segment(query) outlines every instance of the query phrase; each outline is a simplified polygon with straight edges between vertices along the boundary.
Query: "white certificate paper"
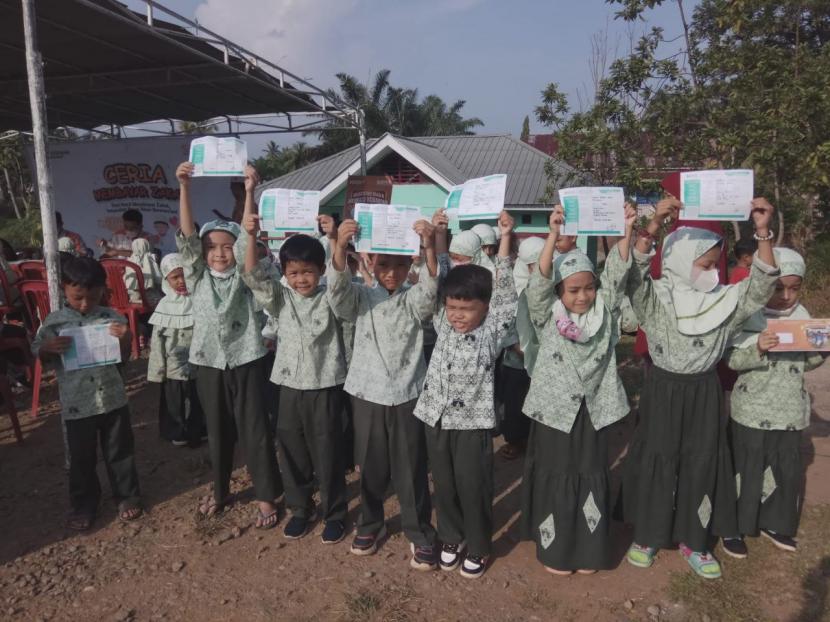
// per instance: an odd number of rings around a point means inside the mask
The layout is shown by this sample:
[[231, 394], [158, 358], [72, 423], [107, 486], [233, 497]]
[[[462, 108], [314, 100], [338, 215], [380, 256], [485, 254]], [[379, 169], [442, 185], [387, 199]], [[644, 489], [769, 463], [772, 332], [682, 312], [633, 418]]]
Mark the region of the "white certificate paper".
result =
[[562, 233], [566, 235], [605, 236], [625, 236], [625, 223], [624, 212], [625, 198], [623, 189], [619, 187], [577, 187], [559, 190], [559, 197], [565, 213], [565, 223]]
[[471, 179], [460, 185], [452, 188], [446, 200], [445, 207], [448, 211], [456, 209], [458, 220], [469, 220], [496, 219], [504, 208], [506, 185], [506, 174], [494, 174], [486, 177]]
[[355, 207], [354, 217], [360, 227], [355, 240], [355, 248], [357, 252], [381, 253], [413, 256], [420, 254], [420, 238], [413, 228], [414, 223], [423, 217], [419, 207], [398, 205], [374, 204], [367, 204], [357, 203]]
[[681, 218], [685, 220], [706, 220], [745, 221], [749, 219], [754, 191], [754, 172], [749, 169], [737, 169], [733, 170], [710, 170], [687, 172], [682, 172], [680, 177], [681, 195], [680, 200], [682, 204]]
[[259, 202], [260, 228], [265, 231], [274, 232], [292, 232], [311, 233], [317, 231], [317, 218], [319, 211], [319, 204], [320, 192], [286, 189], [267, 189], [261, 194]]
[[72, 346], [62, 355], [64, 371], [71, 371], [94, 367], [116, 364], [121, 362], [121, 351], [118, 339], [109, 333], [110, 324], [97, 324], [88, 326], [64, 328], [59, 332], [59, 336], [72, 338]]
[[191, 142], [189, 161], [194, 164], [193, 177], [208, 176], [242, 176], [248, 159], [246, 142], [233, 137], [213, 137], [209, 136], [195, 139]]

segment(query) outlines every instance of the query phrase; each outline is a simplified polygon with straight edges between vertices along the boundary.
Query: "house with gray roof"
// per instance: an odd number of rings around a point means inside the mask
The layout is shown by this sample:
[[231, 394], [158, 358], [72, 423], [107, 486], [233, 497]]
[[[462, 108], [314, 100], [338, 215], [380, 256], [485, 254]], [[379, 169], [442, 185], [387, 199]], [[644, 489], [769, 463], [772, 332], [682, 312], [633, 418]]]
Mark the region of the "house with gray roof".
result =
[[[573, 168], [508, 135], [490, 135], [403, 137], [387, 134], [367, 142], [367, 175], [386, 176], [393, 183], [391, 203], [418, 206], [427, 218], [437, 209], [444, 207], [446, 198], [452, 187], [470, 179], [495, 174], [507, 174], [505, 205], [517, 221], [517, 232], [521, 234], [546, 232], [550, 203], [543, 202], [551, 180], [546, 173], [546, 165], [552, 167], [558, 179], [569, 180], [569, 185], [578, 185], [578, 176]], [[320, 213], [341, 214], [345, 202], [346, 186], [349, 176], [360, 175], [359, 147], [355, 146], [260, 185], [258, 191], [271, 188], [321, 191]], [[450, 225], [456, 232], [460, 225], [456, 222]], [[473, 223], [464, 222], [465, 228]]]

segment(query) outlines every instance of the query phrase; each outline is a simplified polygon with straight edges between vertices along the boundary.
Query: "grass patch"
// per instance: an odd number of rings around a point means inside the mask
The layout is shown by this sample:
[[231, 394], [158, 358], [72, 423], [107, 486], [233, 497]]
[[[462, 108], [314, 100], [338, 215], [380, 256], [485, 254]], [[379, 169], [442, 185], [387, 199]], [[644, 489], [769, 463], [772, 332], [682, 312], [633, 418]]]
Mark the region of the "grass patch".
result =
[[365, 589], [360, 589], [356, 594], [345, 594], [345, 601], [346, 609], [345, 616], [345, 620], [356, 622], [373, 618], [380, 610], [381, 606], [381, 600], [380, 596]]
[[778, 619], [789, 609], [786, 619], [796, 622], [830, 622], [830, 597], [828, 585], [830, 578], [830, 505], [807, 506], [803, 513], [799, 534], [799, 550], [797, 554], [788, 554], [777, 550], [765, 538], [748, 538], [749, 556], [747, 560], [731, 560], [719, 549], [716, 553], [724, 566], [724, 578], [716, 581], [706, 581], [687, 571], [671, 573], [668, 595], [676, 602], [680, 602], [697, 615], [706, 614], [714, 620], [729, 622], [752, 622]]

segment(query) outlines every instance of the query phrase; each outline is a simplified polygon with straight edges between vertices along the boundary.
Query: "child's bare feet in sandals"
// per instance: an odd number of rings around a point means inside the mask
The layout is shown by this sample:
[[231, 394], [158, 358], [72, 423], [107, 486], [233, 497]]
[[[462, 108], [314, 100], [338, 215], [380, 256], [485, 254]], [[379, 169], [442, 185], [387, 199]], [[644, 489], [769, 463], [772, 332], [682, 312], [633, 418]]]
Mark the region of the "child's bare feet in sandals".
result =
[[212, 517], [223, 512], [226, 508], [232, 504], [234, 496], [230, 495], [221, 502], [217, 502], [212, 494], [201, 497], [199, 501], [198, 512], [199, 517], [203, 519], [211, 518]]
[[280, 516], [278, 502], [276, 503], [258, 501], [258, 515], [255, 525], [257, 529], [267, 530], [275, 527], [280, 521]]
[[118, 511], [119, 519], [124, 522], [132, 521], [142, 516], [143, 510], [137, 502], [123, 501], [118, 506]]

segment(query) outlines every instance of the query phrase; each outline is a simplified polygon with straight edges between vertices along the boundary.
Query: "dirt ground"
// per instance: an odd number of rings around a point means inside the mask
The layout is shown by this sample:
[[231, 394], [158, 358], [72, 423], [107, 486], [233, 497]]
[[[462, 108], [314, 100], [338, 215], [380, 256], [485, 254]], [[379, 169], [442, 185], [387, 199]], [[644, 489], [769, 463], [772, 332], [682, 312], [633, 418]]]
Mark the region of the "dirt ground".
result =
[[[21, 411], [25, 444], [15, 445], [6, 417], [0, 420], [0, 620], [137, 620], [391, 620], [517, 620], [830, 620], [827, 583], [830, 578], [830, 364], [810, 374], [808, 383], [814, 399], [813, 424], [804, 436], [803, 451], [807, 465], [806, 503], [801, 525], [799, 553], [782, 554], [766, 540], [749, 541], [750, 559], [736, 561], [715, 549], [725, 571], [723, 580], [706, 582], [692, 575], [676, 551], [661, 551], [652, 570], [634, 569], [622, 559], [631, 537], [623, 527], [615, 524], [617, 569], [592, 576], [553, 577], [536, 562], [533, 543], [519, 541], [517, 525], [522, 463], [496, 459], [495, 559], [485, 576], [475, 582], [447, 572], [420, 573], [409, 569], [408, 544], [402, 536], [394, 496], [386, 502], [390, 536], [375, 557], [359, 558], [348, 554], [350, 537], [336, 546], [323, 546], [319, 540], [320, 524], [311, 535], [297, 542], [284, 541], [280, 528], [265, 533], [254, 529], [250, 482], [244, 468], [236, 469], [233, 486], [242, 500], [218, 520], [196, 521], [197, 498], [208, 491], [209, 475], [206, 449], [178, 449], [157, 438], [157, 388], [142, 381], [146, 361], [135, 361], [127, 366], [139, 474], [148, 515], [133, 524], [121, 524], [107, 495], [94, 530], [81, 536], [65, 530], [68, 496], [55, 386], [46, 387], [41, 417], [34, 420]], [[615, 428], [615, 457], [624, 449], [633, 423], [630, 418]], [[621, 364], [627, 382], [634, 390], [640, 370], [630, 360]], [[356, 517], [356, 480], [350, 476], [350, 521]], [[25, 411], [30, 394], [18, 394], [18, 406]]]

